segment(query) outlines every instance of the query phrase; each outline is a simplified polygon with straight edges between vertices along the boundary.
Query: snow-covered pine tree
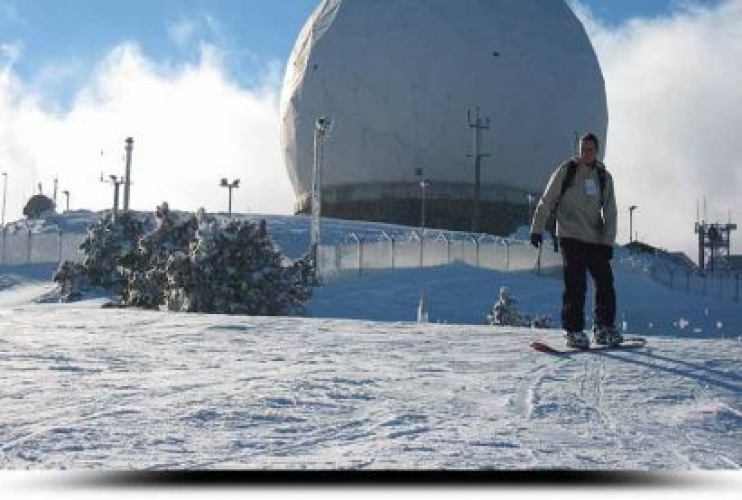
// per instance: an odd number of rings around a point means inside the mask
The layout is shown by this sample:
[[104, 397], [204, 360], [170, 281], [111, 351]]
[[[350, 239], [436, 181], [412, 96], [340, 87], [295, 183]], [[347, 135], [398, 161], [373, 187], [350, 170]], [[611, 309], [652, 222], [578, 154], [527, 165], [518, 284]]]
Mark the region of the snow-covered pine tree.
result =
[[122, 302], [127, 305], [155, 309], [162, 305], [167, 281], [166, 270], [167, 263], [171, 256], [178, 252], [186, 251], [195, 234], [198, 224], [195, 217], [191, 214], [172, 212], [166, 202], [156, 208], [155, 216], [156, 226], [154, 230], [140, 237], [137, 246], [123, 263], [125, 267], [124, 272], [126, 280], [122, 295]]
[[295, 314], [301, 311], [304, 303], [310, 296], [309, 280], [310, 272], [307, 258], [288, 264], [269, 236], [264, 225], [245, 220], [219, 221], [200, 212], [197, 217], [199, 225], [188, 251], [172, 254], [167, 264], [167, 285], [165, 293], [165, 305], [170, 310], [230, 314], [265, 315]]
[[[260, 315], [299, 314], [310, 296], [312, 271], [308, 256], [293, 262], [284, 257], [274, 244], [266, 229], [265, 222], [256, 223], [246, 220], [220, 221], [201, 210], [195, 215], [170, 211], [166, 202], [156, 209], [155, 222], [123, 213], [114, 223], [110, 215], [91, 225], [88, 236], [81, 246], [86, 255], [82, 265], [67, 263], [60, 267], [57, 280], [66, 296], [73, 297], [70, 291], [83, 281], [80, 272], [94, 286], [106, 288], [120, 294], [122, 304], [155, 309], [162, 307], [175, 311]], [[154, 229], [145, 235], [145, 227], [155, 225]]]
[[59, 296], [61, 302], [73, 302], [81, 299], [83, 291], [89, 289], [90, 285], [86, 268], [82, 264], [71, 261], [63, 261], [51, 279], [59, 285]]
[[120, 266], [124, 264], [131, 253], [136, 247], [140, 238], [145, 232], [145, 217], [129, 212], [121, 214], [114, 220], [112, 214], [108, 214], [89, 226], [85, 240], [81, 243], [80, 249], [86, 254], [82, 264], [87, 274], [88, 280], [91, 285], [113, 290], [119, 291], [125, 282]]
[[490, 323], [502, 326], [521, 326], [523, 322], [518, 307], [518, 302], [512, 295], [507, 287], [501, 287], [500, 289], [498, 301], [494, 304], [492, 313], [490, 316]]

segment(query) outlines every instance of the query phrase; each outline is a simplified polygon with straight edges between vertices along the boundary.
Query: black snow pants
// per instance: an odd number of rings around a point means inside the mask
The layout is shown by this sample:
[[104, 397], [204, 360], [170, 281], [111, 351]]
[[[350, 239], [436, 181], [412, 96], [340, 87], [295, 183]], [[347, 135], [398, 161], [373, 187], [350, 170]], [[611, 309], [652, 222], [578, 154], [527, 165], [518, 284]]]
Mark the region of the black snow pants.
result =
[[612, 248], [604, 245], [592, 244], [565, 238], [560, 240], [564, 270], [564, 289], [562, 307], [562, 325], [565, 330], [573, 332], [583, 331], [585, 326], [584, 309], [587, 286], [587, 272], [589, 272], [595, 284], [595, 326], [614, 327], [616, 312], [616, 297], [613, 274], [610, 261], [612, 257]]

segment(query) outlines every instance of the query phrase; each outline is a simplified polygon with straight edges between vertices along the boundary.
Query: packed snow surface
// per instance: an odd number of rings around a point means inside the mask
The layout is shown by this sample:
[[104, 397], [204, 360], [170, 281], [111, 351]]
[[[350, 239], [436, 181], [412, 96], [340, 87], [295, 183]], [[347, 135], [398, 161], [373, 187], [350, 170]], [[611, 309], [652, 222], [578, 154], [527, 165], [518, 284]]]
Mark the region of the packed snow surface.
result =
[[[641, 272], [616, 263], [617, 287], [627, 334], [648, 337], [647, 348], [544, 354], [528, 348], [535, 339], [562, 346], [561, 331], [483, 325], [500, 287], [508, 285], [523, 312], [550, 315], [557, 323], [561, 286], [558, 276], [495, 272], [457, 264], [435, 268], [376, 272], [325, 282], [308, 305], [308, 317], [256, 317], [186, 314], [104, 308], [105, 297], [64, 305], [44, 300], [53, 288], [45, 266], [0, 266], [0, 469], [181, 469], [204, 468], [295, 469], [579, 469], [660, 471], [739, 470], [742, 465], [742, 305], [665, 289]], [[430, 323], [414, 322], [422, 290], [427, 295]], [[298, 230], [284, 220], [287, 232]]]

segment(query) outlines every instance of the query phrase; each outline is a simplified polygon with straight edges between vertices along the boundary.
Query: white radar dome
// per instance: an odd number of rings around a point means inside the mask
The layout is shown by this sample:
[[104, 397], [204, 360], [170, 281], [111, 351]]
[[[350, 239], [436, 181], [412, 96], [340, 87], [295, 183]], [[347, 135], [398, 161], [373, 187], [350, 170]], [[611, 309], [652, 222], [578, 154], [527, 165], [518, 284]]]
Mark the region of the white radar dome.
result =
[[[286, 166], [297, 197], [296, 213], [309, 213], [315, 155], [316, 121], [329, 116], [333, 125], [322, 141], [322, 215], [504, 234], [527, 222], [530, 196], [540, 193], [554, 167], [574, 153], [577, 137], [590, 131], [598, 135], [604, 152], [608, 117], [604, 81], [597, 57], [582, 25], [563, 0], [323, 0], [300, 33], [288, 63], [281, 99], [281, 136]], [[478, 190], [474, 153], [481, 154]], [[421, 220], [422, 201], [427, 202], [427, 220]], [[472, 226], [477, 205], [480, 211], [478, 227]]]

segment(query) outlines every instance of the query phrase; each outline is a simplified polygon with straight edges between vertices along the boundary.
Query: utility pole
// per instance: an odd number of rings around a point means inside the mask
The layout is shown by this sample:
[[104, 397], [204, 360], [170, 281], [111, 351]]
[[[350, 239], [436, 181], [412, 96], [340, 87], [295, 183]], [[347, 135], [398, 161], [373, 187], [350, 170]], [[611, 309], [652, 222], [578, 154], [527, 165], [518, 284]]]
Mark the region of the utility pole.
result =
[[65, 195], [66, 199], [66, 205], [65, 212], [69, 212], [69, 205], [70, 191], [68, 190], [64, 190], [61, 192]]
[[228, 188], [229, 192], [228, 212], [230, 219], [232, 215], [232, 190], [239, 187], [240, 180], [236, 179], [230, 183], [226, 178], [222, 178], [220, 185], [222, 187]]
[[473, 149], [472, 154], [466, 156], [473, 158], [474, 174], [474, 188], [473, 205], [472, 232], [477, 234], [480, 230], [481, 218], [481, 204], [480, 200], [481, 182], [481, 159], [491, 156], [489, 154], [480, 152], [481, 138], [481, 131], [490, 129], [490, 120], [488, 117], [484, 118], [480, 117], [480, 112], [478, 106], [473, 113], [470, 109], [467, 112], [468, 125], [472, 132], [473, 138]]
[[123, 208], [124, 212], [128, 212], [130, 205], [130, 196], [131, 174], [131, 164], [132, 158], [133, 142], [134, 142], [132, 137], [128, 137], [125, 142], [126, 160], [126, 169], [124, 181], [125, 184], [124, 189], [124, 201]]

